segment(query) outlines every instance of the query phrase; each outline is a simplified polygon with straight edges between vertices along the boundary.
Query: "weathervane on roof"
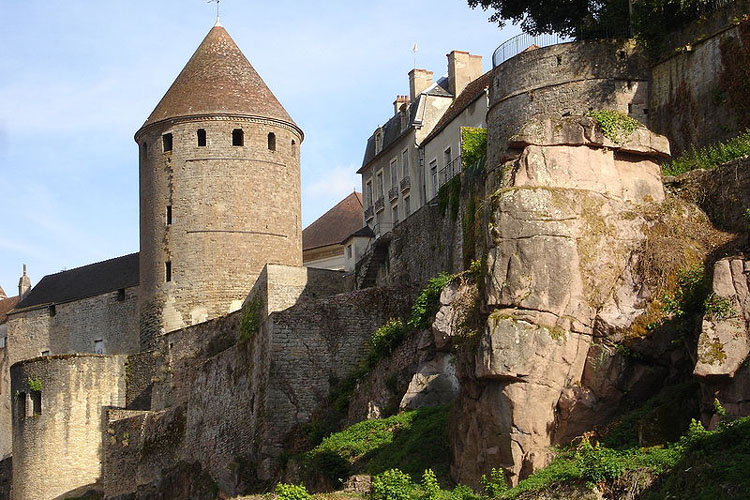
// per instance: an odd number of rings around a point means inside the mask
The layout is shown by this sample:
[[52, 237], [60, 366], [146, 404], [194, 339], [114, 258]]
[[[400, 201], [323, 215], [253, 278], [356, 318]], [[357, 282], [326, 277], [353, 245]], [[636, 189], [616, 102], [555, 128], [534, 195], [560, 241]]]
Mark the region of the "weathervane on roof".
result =
[[216, 25], [220, 25], [220, 1], [222, 0], [208, 0], [208, 3], [216, 3], [217, 7], [216, 6], [217, 11], [216, 18]]

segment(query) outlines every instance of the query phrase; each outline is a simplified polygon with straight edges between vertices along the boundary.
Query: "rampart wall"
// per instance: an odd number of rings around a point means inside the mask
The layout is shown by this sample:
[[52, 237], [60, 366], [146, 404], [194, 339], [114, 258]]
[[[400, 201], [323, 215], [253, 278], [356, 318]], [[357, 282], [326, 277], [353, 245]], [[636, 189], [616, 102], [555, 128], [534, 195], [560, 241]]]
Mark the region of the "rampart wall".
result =
[[213, 339], [240, 337], [241, 312], [165, 336], [171, 343], [171, 353], [164, 358], [163, 369], [155, 372], [168, 374], [164, 384], [166, 408], [160, 411], [142, 412], [109, 411], [109, 439], [105, 443], [104, 490], [110, 495], [158, 480], [158, 471], [184, 463], [196, 463], [216, 481], [222, 491], [232, 494], [258, 485], [259, 481], [269, 480], [279, 465], [278, 459], [290, 431], [309, 420], [311, 413], [328, 396], [332, 382], [345, 376], [367, 355], [369, 339], [374, 330], [390, 318], [407, 314], [409, 301], [405, 293], [395, 289], [375, 288], [304, 301], [280, 311], [273, 311], [249, 337], [215, 353], [197, 347], [211, 343]]
[[487, 120], [488, 126], [488, 166], [493, 167], [501, 163], [504, 151], [512, 134], [529, 120], [539, 117], [558, 117], [570, 115], [580, 115], [591, 109], [618, 109], [645, 123], [647, 119], [648, 83], [649, 75], [647, 59], [633, 40], [597, 40], [591, 41], [565, 43], [523, 52], [499, 65], [493, 71]]
[[746, 66], [750, 61], [750, 19], [738, 25], [738, 20], [750, 12], [750, 0], [738, 0], [701, 19], [682, 31], [670, 36], [672, 43], [668, 48], [670, 55], [652, 67], [649, 103], [649, 127], [656, 132], [667, 136], [670, 140], [673, 154], [678, 154], [693, 146], [700, 147], [735, 136], [750, 125], [750, 106], [747, 102], [750, 86], [745, 75]]
[[14, 364], [11, 371], [13, 397], [13, 500], [51, 500], [98, 482], [102, 473], [101, 456], [102, 436], [106, 434], [105, 419], [105, 407], [122, 406], [125, 402], [125, 356], [68, 355], [39, 358]]
[[[52, 355], [61, 355], [73, 353], [95, 353], [95, 341], [102, 339], [104, 354], [129, 354], [137, 352], [139, 346], [137, 316], [138, 286], [125, 289], [123, 298], [116, 291], [65, 303], [55, 304], [53, 317], [48, 306], [18, 312], [11, 315], [8, 322], [8, 344], [6, 349], [0, 349], [0, 396], [8, 395], [10, 391], [8, 375], [13, 364], [20, 361], [35, 358], [47, 351]], [[0, 458], [11, 451], [11, 423], [9, 399], [4, 397], [0, 408]]]

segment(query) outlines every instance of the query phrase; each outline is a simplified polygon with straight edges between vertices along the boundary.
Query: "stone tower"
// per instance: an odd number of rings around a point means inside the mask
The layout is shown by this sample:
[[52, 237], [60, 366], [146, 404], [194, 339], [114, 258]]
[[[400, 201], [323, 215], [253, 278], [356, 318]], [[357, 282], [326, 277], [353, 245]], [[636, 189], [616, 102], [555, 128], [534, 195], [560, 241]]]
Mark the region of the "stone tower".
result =
[[149, 348], [158, 332], [167, 332], [223, 315], [238, 309], [266, 263], [301, 266], [300, 146], [303, 134], [222, 26], [217, 22], [135, 137], [140, 149], [140, 299], [141, 348]]

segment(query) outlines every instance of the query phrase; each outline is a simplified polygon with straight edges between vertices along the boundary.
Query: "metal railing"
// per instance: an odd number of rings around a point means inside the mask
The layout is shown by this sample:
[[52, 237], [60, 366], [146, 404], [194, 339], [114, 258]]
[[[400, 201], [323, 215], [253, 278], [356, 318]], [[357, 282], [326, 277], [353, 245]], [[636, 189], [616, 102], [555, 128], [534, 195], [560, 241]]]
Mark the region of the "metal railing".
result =
[[377, 200], [376, 201], [374, 206], [376, 212], [379, 212], [383, 210], [385, 206], [384, 199], [382, 196]]
[[399, 190], [398, 186], [393, 186], [393, 187], [389, 189], [388, 195], [389, 201], [391, 201], [399, 197]]
[[374, 208], [375, 207], [371, 206], [366, 209], [365, 208], [364, 214], [365, 220], [369, 220], [373, 218], [374, 216]]
[[410, 180], [410, 176], [405, 176], [400, 182], [400, 188], [402, 192], [409, 190], [411, 186]]
[[554, 34], [531, 35], [523, 33], [509, 39], [503, 43], [494, 51], [492, 59], [493, 63], [493, 68], [496, 67], [512, 57], [524, 51], [528, 48], [533, 45], [540, 47], [544, 47], [572, 41], [571, 39]]
[[445, 167], [438, 172], [438, 182], [439, 180], [438, 188], [442, 186], [448, 182], [454, 177], [461, 172], [462, 168], [462, 159], [460, 155], [459, 155], [448, 163]]

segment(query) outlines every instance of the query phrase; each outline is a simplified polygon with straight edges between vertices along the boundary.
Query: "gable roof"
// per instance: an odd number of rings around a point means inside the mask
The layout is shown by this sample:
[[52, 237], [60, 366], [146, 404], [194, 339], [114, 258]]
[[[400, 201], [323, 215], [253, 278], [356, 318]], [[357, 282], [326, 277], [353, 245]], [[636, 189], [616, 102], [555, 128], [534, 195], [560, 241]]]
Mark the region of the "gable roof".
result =
[[435, 137], [449, 124], [457, 117], [471, 104], [484, 94], [488, 89], [492, 79], [492, 69], [468, 84], [458, 97], [445, 112], [428, 136], [422, 141], [422, 145], [425, 145]]
[[19, 301], [19, 296], [7, 298], [0, 300], [0, 326], [7, 322], [8, 313], [16, 306]]
[[62, 303], [94, 296], [124, 288], [128, 288], [139, 284], [139, 254], [135, 253], [113, 259], [45, 276], [15, 308], [18, 310], [51, 304]]
[[363, 205], [361, 193], [353, 192], [304, 229], [302, 234], [303, 246], [303, 251], [331, 245], [338, 245], [355, 231], [361, 228], [363, 223]]
[[145, 123], [143, 127], [168, 119], [184, 116], [224, 114], [256, 116], [278, 120], [295, 125], [292, 119], [256, 71], [224, 28], [218, 25], [213, 27]]

